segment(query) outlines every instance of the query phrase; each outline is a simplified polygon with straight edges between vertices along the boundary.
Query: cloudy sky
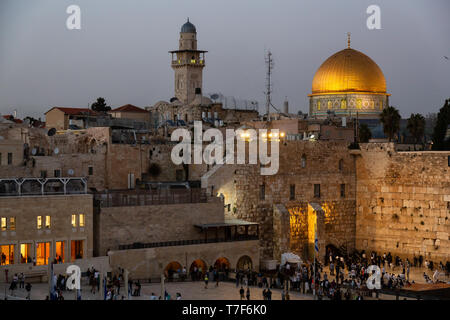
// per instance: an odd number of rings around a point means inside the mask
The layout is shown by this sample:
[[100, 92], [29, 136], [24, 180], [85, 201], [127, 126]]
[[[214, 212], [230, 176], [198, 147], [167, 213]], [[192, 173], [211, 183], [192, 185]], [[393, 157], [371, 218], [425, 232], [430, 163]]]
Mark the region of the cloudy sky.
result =
[[[399, 108], [403, 117], [407, 117], [413, 112], [425, 114], [438, 111], [446, 98], [450, 98], [450, 61], [443, 57], [450, 57], [450, 1], [446, 0], [303, 0], [36, 0], [0, 0], [0, 113], [7, 114], [17, 110], [20, 117], [28, 115], [39, 117], [52, 106], [86, 107], [100, 96], [105, 97], [111, 106], [116, 107], [129, 103], [139, 106], [149, 106], [160, 100], [169, 100], [173, 95], [173, 78], [168, 51], [177, 49], [180, 28], [188, 16], [197, 27], [199, 49], [208, 50], [203, 87], [203, 93], [219, 92], [226, 96], [259, 101], [261, 112], [264, 108], [265, 51], [271, 50], [275, 59], [273, 104], [280, 106], [287, 96], [292, 111], [308, 112], [308, 98], [314, 73], [322, 62], [332, 54], [346, 47], [346, 32], [352, 32], [352, 47], [363, 52], [376, 61], [385, 74], [391, 105]], [[71, 3], [81, 7], [81, 30], [67, 30], [66, 25], [66, 9]], [[366, 27], [367, 7], [373, 3], [381, 7], [381, 30], [370, 30]]]

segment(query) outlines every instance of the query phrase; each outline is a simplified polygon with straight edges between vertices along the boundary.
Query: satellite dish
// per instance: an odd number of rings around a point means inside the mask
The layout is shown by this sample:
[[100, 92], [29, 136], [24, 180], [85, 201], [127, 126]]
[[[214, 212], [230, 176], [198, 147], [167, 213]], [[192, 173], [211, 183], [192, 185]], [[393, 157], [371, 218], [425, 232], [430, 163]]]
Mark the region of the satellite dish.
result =
[[216, 100], [220, 97], [219, 96], [218, 94], [212, 94], [210, 97], [211, 99]]
[[55, 148], [54, 150], [54, 154], [57, 154], [55, 155], [59, 154], [59, 148]]
[[51, 128], [52, 129], [49, 129], [47, 134], [49, 135], [47, 136], [54, 136], [56, 133], [56, 129], [55, 128]]
[[74, 176], [74, 170], [73, 169], [69, 169], [68, 172], [68, 174], [72, 176], [73, 174]]
[[37, 148], [33, 148], [31, 152], [33, 156], [37, 154]]

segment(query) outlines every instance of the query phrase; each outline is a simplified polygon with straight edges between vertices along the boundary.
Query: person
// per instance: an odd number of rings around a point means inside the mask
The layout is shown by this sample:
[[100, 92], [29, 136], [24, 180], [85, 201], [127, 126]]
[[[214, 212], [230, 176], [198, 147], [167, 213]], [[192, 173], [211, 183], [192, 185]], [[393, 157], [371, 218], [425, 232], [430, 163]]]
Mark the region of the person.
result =
[[16, 289], [17, 285], [18, 284], [14, 281], [12, 281], [10, 285], [9, 290], [11, 291], [11, 295], [14, 296], [14, 290]]
[[158, 298], [155, 294], [155, 293], [152, 292], [150, 298], [150, 300], [158, 300]]
[[247, 300], [250, 300], [250, 291], [249, 287], [247, 287], [246, 296]]
[[29, 283], [27, 283], [25, 287], [25, 289], [27, 292], [27, 294], [26, 299], [29, 300], [30, 300], [31, 296], [31, 291], [32, 285]]
[[285, 300], [290, 300], [290, 296], [288, 291], [287, 291], [285, 296]]
[[272, 297], [272, 293], [270, 289], [271, 288], [268, 288], [267, 295], [267, 300], [273, 300], [271, 299]]
[[204, 279], [205, 285], [205, 289], [209, 288], [208, 287], [208, 283], [209, 279], [208, 277], [208, 274], [206, 271]]
[[267, 292], [265, 288], [262, 292], [263, 298], [263, 300], [267, 300]]
[[281, 295], [281, 300], [285, 300], [285, 292], [286, 291], [282, 290]]
[[20, 273], [18, 278], [19, 280], [19, 288], [24, 288], [24, 274], [22, 273]]
[[180, 293], [176, 293], [176, 300], [181, 300], [181, 294]]
[[218, 274], [215, 276], [216, 280], [216, 287], [220, 286], [219, 285], [219, 275]]
[[245, 299], [244, 296], [245, 291], [243, 287], [241, 285], [241, 289], [239, 290], [240, 296], [240, 300], [244, 300]]

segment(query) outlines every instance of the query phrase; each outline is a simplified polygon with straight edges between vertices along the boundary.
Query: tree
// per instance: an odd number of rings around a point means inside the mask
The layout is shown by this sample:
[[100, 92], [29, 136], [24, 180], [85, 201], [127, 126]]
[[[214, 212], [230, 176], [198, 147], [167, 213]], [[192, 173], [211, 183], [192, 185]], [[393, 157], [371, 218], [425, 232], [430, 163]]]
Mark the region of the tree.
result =
[[372, 135], [371, 131], [368, 126], [369, 125], [362, 123], [364, 124], [360, 124], [358, 131], [359, 131], [359, 142], [363, 143], [367, 143], [372, 137]]
[[416, 144], [423, 138], [425, 130], [425, 118], [420, 114], [411, 114], [410, 118], [407, 121], [407, 128], [411, 135], [413, 136], [415, 144]]
[[96, 102], [95, 102], [91, 105], [91, 109], [94, 111], [99, 112], [106, 112], [111, 110], [111, 106], [107, 106], [105, 98], [99, 97]]
[[450, 150], [450, 139], [445, 140], [446, 135], [448, 128], [450, 124], [450, 99], [447, 99], [444, 104], [444, 105], [440, 110], [437, 116], [437, 120], [434, 129], [432, 138], [433, 142], [433, 150]]
[[398, 133], [399, 129], [400, 121], [401, 117], [398, 110], [394, 107], [390, 106], [386, 108], [385, 108], [381, 114], [380, 119], [381, 123], [382, 121], [384, 134], [389, 138], [389, 142], [391, 142], [396, 134]]

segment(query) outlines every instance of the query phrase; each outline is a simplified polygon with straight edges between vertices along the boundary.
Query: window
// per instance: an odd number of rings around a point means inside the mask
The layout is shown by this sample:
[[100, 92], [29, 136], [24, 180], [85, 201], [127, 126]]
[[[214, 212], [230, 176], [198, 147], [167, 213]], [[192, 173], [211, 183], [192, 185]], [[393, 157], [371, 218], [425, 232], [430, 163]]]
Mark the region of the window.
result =
[[51, 227], [51, 216], [46, 216], [45, 219], [45, 227], [46, 229], [50, 229]]
[[[448, 156], [448, 165], [450, 168], [450, 156]], [[0, 160], [1, 162], [1, 158], [0, 156]]]
[[85, 227], [85, 216], [84, 214], [80, 214], [79, 217], [79, 226], [81, 227]]
[[60, 177], [61, 175], [61, 170], [54, 170], [54, 177]]
[[59, 263], [64, 263], [65, 261], [65, 241], [57, 241], [56, 243], [55, 254], [55, 258], [58, 264]]
[[[2, 164], [2, 153], [0, 153], [0, 167]], [[450, 163], [450, 162], [449, 161], [449, 163]]]
[[50, 254], [50, 242], [44, 242], [40, 243], [37, 243], [36, 248], [36, 264], [39, 265], [47, 265]]
[[88, 175], [93, 175], [93, 168], [94, 167], [90, 166], [88, 168]]
[[10, 217], [10, 222], [9, 227], [11, 231], [15, 231], [16, 225], [16, 218], [14, 217]]
[[42, 229], [42, 216], [37, 216], [37, 229]]
[[47, 171], [45, 170], [41, 170], [40, 173], [41, 178], [45, 179], [47, 176]]
[[8, 153], [7, 160], [8, 161], [7, 164], [9, 165], [13, 164], [12, 163], [13, 154], [12, 153]]
[[260, 200], [265, 200], [265, 186], [264, 184], [260, 186]]
[[320, 198], [320, 184], [314, 184], [314, 197], [316, 198]]
[[1, 245], [0, 248], [0, 253], [1, 261], [0, 259], [1, 265], [7, 265], [14, 264], [14, 245]]
[[23, 243], [20, 245], [20, 249], [21, 259], [20, 263], [30, 263], [32, 262], [31, 253], [31, 244], [29, 243]]
[[304, 168], [306, 167], [306, 155], [303, 154], [301, 158], [301, 167]]
[[71, 221], [72, 227], [77, 227], [77, 215], [73, 214], [72, 215]]
[[290, 200], [295, 200], [295, 184], [291, 185], [290, 186]]
[[1, 217], [0, 226], [1, 227], [1, 231], [6, 231], [7, 229], [7, 218], [5, 217]]
[[342, 158], [341, 160], [340, 158], [338, 166], [339, 170], [339, 171], [343, 171], [344, 162]]
[[71, 258], [72, 262], [76, 260], [77, 259], [82, 259], [83, 257], [83, 240], [72, 240], [71, 243]]
[[340, 187], [340, 192], [341, 198], [345, 198], [345, 184], [341, 184]]

